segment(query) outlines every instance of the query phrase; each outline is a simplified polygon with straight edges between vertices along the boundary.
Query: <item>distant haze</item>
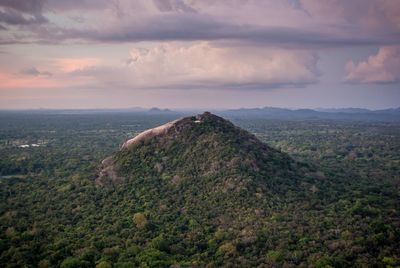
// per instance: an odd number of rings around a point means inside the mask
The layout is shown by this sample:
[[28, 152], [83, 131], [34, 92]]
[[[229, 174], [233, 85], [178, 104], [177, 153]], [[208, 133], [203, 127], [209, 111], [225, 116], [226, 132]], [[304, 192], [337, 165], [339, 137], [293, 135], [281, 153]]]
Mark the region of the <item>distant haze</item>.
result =
[[336, 108], [351, 107], [382, 109], [400, 106], [400, 1], [396, 0], [267, 0], [227, 1], [189, 0], [87, 1], [30, 0], [9, 1], [0, 1], [0, 109], [52, 108], [57, 109], [156, 107], [178, 109], [184, 108], [219, 109], [259, 107], [270, 106], [296, 108]]

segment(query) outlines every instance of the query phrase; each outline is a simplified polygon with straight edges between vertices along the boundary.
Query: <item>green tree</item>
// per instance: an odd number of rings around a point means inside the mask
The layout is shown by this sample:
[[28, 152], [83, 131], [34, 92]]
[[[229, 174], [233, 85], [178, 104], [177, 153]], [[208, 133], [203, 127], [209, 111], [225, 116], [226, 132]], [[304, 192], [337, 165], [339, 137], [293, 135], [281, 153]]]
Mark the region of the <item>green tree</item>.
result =
[[112, 268], [112, 265], [107, 261], [103, 261], [105, 260], [101, 261], [96, 265], [96, 268]]
[[135, 213], [133, 217], [133, 222], [135, 223], [136, 227], [140, 229], [144, 229], [148, 224], [148, 221], [146, 217], [143, 213], [137, 212], [139, 213]]

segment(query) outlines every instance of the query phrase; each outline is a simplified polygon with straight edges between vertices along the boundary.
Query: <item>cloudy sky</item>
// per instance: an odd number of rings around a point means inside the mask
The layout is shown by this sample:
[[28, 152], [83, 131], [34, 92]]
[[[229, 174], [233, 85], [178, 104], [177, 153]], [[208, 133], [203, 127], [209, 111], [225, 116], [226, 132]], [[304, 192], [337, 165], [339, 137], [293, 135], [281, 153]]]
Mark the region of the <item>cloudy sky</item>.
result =
[[225, 108], [274, 106], [294, 108], [305, 107], [363, 107], [375, 109], [400, 106], [400, 0], [394, 0], [161, 0], [0, 0], [0, 109], [40, 108], [123, 108], [139, 106], [145, 107], [194, 108]]

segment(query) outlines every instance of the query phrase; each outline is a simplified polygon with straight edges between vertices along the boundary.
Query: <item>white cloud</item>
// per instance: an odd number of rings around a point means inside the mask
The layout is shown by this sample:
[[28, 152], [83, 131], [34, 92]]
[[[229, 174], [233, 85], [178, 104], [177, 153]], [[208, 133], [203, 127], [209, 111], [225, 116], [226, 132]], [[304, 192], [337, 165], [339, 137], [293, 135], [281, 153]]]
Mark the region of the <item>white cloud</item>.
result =
[[384, 47], [381, 47], [376, 55], [372, 55], [365, 61], [357, 63], [350, 61], [346, 64], [347, 75], [345, 81], [353, 83], [393, 83], [400, 82], [400, 46], [388, 46]]
[[207, 42], [199, 42], [186, 45], [174, 43], [166, 43], [149, 48], [135, 48], [131, 49], [127, 67], [93, 67], [84, 69], [75, 73], [75, 75], [94, 76], [103, 84], [125, 84], [125, 87], [140, 88], [251, 88], [265, 88], [287, 86], [299, 86], [316, 82], [317, 76], [316, 63], [318, 59], [314, 53], [298, 50], [286, 50], [273, 48], [251, 47], [222, 47], [212, 46]]

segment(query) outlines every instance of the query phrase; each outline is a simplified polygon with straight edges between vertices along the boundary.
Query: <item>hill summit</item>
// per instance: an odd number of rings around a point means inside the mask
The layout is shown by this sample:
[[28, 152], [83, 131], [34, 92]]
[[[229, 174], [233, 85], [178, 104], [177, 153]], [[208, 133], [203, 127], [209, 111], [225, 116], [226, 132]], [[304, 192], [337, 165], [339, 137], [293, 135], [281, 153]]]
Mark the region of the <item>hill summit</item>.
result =
[[[265, 254], [270, 246], [259, 244], [263, 238], [260, 232], [283, 207], [285, 203], [294, 198], [304, 196], [311, 191], [313, 180], [306, 176], [308, 167], [293, 160], [288, 155], [270, 147], [260, 141], [252, 134], [236, 126], [230, 122], [209, 112], [195, 116], [182, 118], [143, 132], [124, 143], [121, 149], [103, 161], [97, 184], [102, 187], [117, 187], [128, 193], [135, 202], [133, 206], [137, 216], [143, 224], [136, 224], [143, 244], [149, 243], [149, 237], [160, 237], [168, 241], [166, 249], [157, 249], [175, 257], [184, 256], [192, 260], [198, 260], [200, 266], [206, 265], [201, 259], [205, 256], [217, 254], [222, 260], [226, 254], [233, 263], [249, 248], [256, 247], [257, 254]], [[186, 244], [192, 249], [174, 248], [172, 243]], [[243, 258], [239, 263], [250, 265]], [[143, 231], [151, 229], [151, 235]]]

